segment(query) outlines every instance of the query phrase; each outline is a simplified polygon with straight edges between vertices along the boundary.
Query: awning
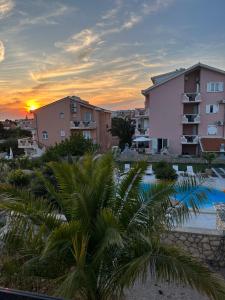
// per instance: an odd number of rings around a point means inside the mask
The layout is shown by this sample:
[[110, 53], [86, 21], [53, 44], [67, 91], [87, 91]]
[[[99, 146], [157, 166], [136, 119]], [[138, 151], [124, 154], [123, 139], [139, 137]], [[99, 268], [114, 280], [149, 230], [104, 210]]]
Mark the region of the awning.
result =
[[151, 140], [149, 138], [142, 136], [136, 138], [132, 141], [135, 142], [148, 142]]
[[209, 137], [211, 138], [201, 138], [200, 140], [200, 144], [202, 152], [224, 152], [225, 139], [223, 138]]

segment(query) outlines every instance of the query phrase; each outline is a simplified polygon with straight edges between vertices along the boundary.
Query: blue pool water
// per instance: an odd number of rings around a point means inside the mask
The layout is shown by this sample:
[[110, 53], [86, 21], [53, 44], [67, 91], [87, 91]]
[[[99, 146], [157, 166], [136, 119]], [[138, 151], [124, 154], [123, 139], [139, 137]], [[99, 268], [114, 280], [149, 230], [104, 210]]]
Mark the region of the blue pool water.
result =
[[[177, 191], [177, 192], [174, 196], [173, 194], [173, 199], [180, 200], [181, 200], [185, 197], [187, 200], [188, 202], [188, 198], [193, 197], [193, 195], [192, 191], [194, 192], [195, 188], [197, 191], [198, 192], [202, 192], [206, 195], [207, 199], [204, 200], [204, 204], [200, 207], [206, 209], [212, 209], [215, 204], [224, 203], [225, 203], [225, 192], [219, 190], [213, 189], [209, 189], [203, 186], [199, 186], [201, 187], [194, 188], [187, 192], [186, 193]], [[141, 185], [141, 189], [147, 191], [151, 186], [150, 184], [142, 183]], [[191, 195], [188, 197], [189, 193]]]

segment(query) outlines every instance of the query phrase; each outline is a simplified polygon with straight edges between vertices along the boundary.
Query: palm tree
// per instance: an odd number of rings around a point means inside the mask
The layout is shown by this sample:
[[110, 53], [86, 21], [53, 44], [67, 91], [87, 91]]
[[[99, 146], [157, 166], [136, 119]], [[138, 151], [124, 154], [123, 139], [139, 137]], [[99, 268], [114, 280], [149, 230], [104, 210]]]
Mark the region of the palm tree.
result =
[[8, 222], [4, 237], [5, 245], [5, 253], [13, 266], [17, 264], [16, 277], [23, 277], [42, 278], [51, 280], [56, 288], [55, 293], [67, 299], [79, 299], [98, 300], [119, 299], [125, 289], [131, 287], [136, 279], [140, 278], [144, 281], [149, 273], [156, 279], [187, 284], [213, 299], [225, 299], [225, 282], [217, 275], [209, 271], [207, 267], [177, 248], [162, 243], [160, 238], [162, 234], [189, 218], [189, 205], [197, 214], [199, 206], [205, 200], [205, 195], [195, 187], [192, 197], [184, 198], [178, 206], [173, 206], [170, 199], [178, 190], [185, 192], [196, 185], [193, 179], [187, 180], [180, 184], [162, 182], [151, 186], [149, 190], [140, 191], [140, 184], [146, 168], [146, 162], [140, 162], [125, 175], [119, 184], [114, 184], [114, 165], [111, 155], [105, 155], [97, 159], [87, 156], [75, 164], [55, 163], [50, 164], [58, 183], [58, 189], [43, 178], [47, 189], [55, 197], [55, 202], [51, 203], [46, 199], [38, 199], [27, 192], [8, 186], [2, 186], [0, 196], [0, 208], [8, 214]]

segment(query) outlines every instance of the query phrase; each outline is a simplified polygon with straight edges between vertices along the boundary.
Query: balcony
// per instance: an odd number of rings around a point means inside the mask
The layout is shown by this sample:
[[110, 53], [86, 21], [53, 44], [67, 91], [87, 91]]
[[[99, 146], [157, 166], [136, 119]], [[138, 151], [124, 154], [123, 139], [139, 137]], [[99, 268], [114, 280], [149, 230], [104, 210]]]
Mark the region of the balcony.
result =
[[31, 138], [21, 138], [23, 139], [18, 139], [18, 148], [23, 149], [34, 149], [38, 147], [36, 146], [38, 146], [36, 141], [35, 141]]
[[70, 124], [70, 129], [86, 130], [91, 129], [96, 129], [97, 125], [95, 121], [71, 121]]
[[186, 93], [182, 94], [182, 102], [185, 103], [197, 103], [201, 102], [201, 94], [199, 93]]
[[199, 124], [200, 122], [200, 115], [198, 114], [186, 114], [182, 116], [182, 124]]
[[182, 135], [180, 141], [181, 139], [181, 144], [198, 144], [199, 140], [199, 137], [196, 135]]
[[142, 118], [140, 117], [148, 118], [149, 116], [149, 110], [147, 109], [135, 109], [134, 117], [137, 118]]
[[135, 136], [144, 136], [142, 135], [146, 136], [149, 136], [149, 128], [143, 129], [139, 128], [138, 130], [136, 127], [135, 132]]

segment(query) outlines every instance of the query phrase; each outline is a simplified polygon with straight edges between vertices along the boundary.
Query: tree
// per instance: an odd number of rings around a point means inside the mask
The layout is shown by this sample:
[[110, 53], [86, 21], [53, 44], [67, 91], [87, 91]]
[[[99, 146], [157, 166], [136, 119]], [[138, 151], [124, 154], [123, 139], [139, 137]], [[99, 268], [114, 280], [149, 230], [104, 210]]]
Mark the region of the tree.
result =
[[212, 166], [212, 161], [215, 160], [216, 156], [214, 153], [206, 152], [204, 154], [203, 152], [203, 157], [207, 162], [209, 166], [210, 169]]
[[171, 164], [170, 164], [165, 161], [159, 161], [161, 162], [157, 162], [153, 167], [156, 178], [162, 180], [175, 180], [177, 179], [177, 175], [175, 170], [172, 168]]
[[85, 139], [82, 134], [75, 134], [70, 137], [70, 138], [65, 140], [58, 144], [49, 148], [44, 155], [43, 154], [42, 160], [46, 162], [54, 161], [58, 161], [62, 158], [68, 157], [66, 158], [70, 159], [71, 156], [81, 156], [88, 152], [91, 153], [95, 152], [98, 148], [98, 145], [94, 144], [93, 143], [91, 139]]
[[113, 136], [117, 136], [119, 139], [119, 147], [123, 150], [126, 144], [128, 144], [130, 147], [132, 143], [132, 138], [133, 136], [135, 131], [135, 127], [130, 118], [112, 118], [112, 123], [110, 131], [112, 135]]
[[157, 279], [187, 284], [213, 299], [225, 299], [225, 284], [222, 278], [211, 272], [207, 267], [174, 246], [170, 246], [162, 243], [160, 237], [173, 226], [174, 222], [179, 226], [189, 215], [189, 206], [197, 214], [199, 205], [205, 198], [204, 194], [196, 188], [191, 190], [195, 197], [184, 198], [176, 208], [171, 203], [170, 196], [176, 194], [177, 190], [188, 191], [196, 184], [194, 179], [186, 179], [184, 183], [160, 183], [151, 186], [149, 190], [141, 192], [140, 184], [146, 169], [146, 162], [141, 162], [134, 166], [119, 184], [114, 183], [114, 165], [111, 155], [105, 155], [98, 159], [93, 159], [89, 154], [75, 164], [55, 163], [50, 164], [58, 183], [57, 188], [44, 178], [46, 187], [54, 196], [59, 206], [54, 206], [45, 199], [37, 199], [25, 191], [17, 190], [9, 186], [2, 186], [0, 196], [0, 209], [10, 216], [6, 234], [4, 251], [7, 258], [6, 266], [2, 258], [2, 275], [10, 274], [10, 278], [23, 279], [31, 278], [33, 283], [35, 278], [47, 278], [56, 284], [56, 294], [67, 299], [79, 299], [98, 300], [119, 299], [125, 288], [132, 286], [137, 277], [145, 280], [149, 271]]

